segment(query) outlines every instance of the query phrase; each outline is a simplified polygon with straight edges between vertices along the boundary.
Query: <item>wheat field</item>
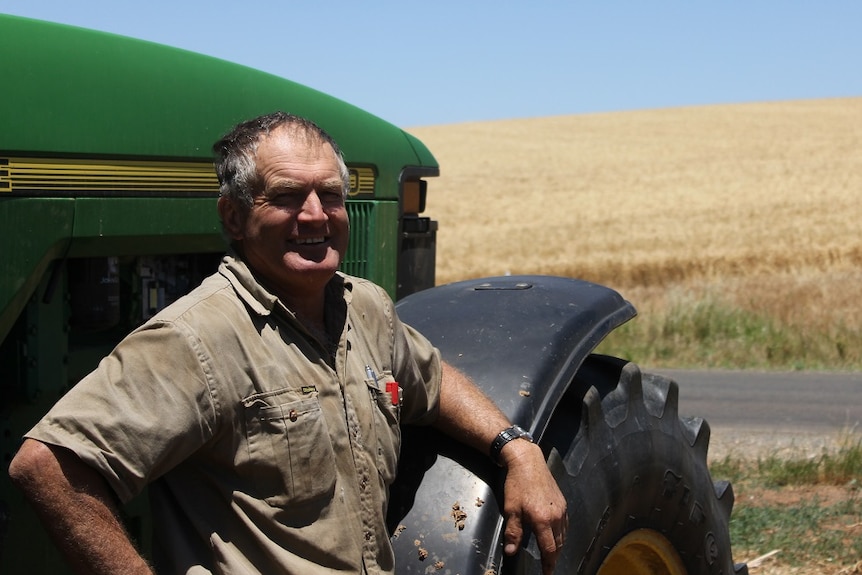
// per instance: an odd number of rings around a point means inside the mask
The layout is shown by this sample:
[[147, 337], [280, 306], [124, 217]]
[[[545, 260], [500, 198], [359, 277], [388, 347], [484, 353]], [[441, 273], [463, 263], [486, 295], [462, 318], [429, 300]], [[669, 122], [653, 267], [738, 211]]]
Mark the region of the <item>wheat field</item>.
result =
[[445, 283], [473, 277], [510, 274], [552, 274], [595, 281], [617, 289], [643, 312], [660, 309], [672, 300], [718, 294], [739, 306], [778, 317], [787, 325], [828, 330], [838, 322], [860, 331], [862, 322], [862, 98], [851, 98], [695, 107], [456, 124], [408, 129], [428, 146], [440, 162], [441, 176], [430, 180], [426, 213], [438, 220], [437, 283]]
[[408, 130], [426, 143], [441, 163], [441, 175], [429, 184], [428, 213], [440, 221], [438, 275], [442, 283], [482, 274], [541, 273], [582, 277], [623, 286], [661, 284], [696, 277], [734, 276], [813, 268], [857, 269], [862, 261], [862, 98], [721, 106], [556, 117], [436, 126]]
[[[615, 287], [640, 310], [640, 318], [624, 327], [643, 322], [631, 339], [669, 350], [666, 358], [633, 345], [632, 353], [608, 350], [652, 366], [796, 368], [796, 358], [810, 353], [814, 359], [800, 364], [805, 368], [862, 370], [862, 98], [719, 106], [530, 119], [427, 127], [408, 130], [426, 143], [441, 163], [441, 177], [429, 181], [428, 212], [438, 220], [438, 284], [485, 275], [536, 273], [579, 277]], [[746, 324], [745, 314], [756, 314], [774, 320], [785, 340], [761, 345], [756, 335], [700, 340], [666, 329], [676, 314], [683, 316], [703, 301], [727, 304], [731, 321]], [[763, 568], [765, 573], [839, 573], [830, 555], [793, 568], [779, 558]], [[774, 361], [783, 345], [788, 362]], [[764, 554], [768, 548], [749, 553], [749, 557]], [[839, 571], [857, 573], [859, 565]]]

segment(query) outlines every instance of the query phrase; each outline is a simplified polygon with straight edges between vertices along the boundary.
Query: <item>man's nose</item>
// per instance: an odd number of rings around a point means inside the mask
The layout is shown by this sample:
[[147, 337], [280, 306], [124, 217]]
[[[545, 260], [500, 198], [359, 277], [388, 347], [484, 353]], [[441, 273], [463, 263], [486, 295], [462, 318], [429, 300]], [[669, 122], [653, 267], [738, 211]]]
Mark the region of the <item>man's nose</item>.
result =
[[312, 191], [306, 197], [298, 216], [301, 219], [308, 221], [323, 220], [327, 217], [320, 198], [316, 192]]

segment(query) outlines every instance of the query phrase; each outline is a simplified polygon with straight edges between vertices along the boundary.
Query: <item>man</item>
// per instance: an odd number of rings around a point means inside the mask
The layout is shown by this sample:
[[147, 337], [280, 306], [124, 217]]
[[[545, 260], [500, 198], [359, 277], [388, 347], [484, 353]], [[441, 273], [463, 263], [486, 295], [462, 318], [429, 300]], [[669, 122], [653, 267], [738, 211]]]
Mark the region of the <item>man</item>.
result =
[[[339, 150], [331, 138], [311, 121], [277, 112], [241, 124], [215, 145], [221, 192], [217, 207], [232, 248], [215, 275], [123, 340], [98, 368], [70, 391], [30, 433], [10, 466], [10, 476], [24, 491], [64, 554], [79, 573], [152, 573], [123, 530], [117, 508], [147, 487], [154, 513], [154, 567], [162, 573], [393, 573], [393, 555], [384, 523], [389, 486], [395, 475], [402, 423], [431, 424], [485, 452], [510, 422], [462, 375], [442, 362], [428, 341], [398, 320], [386, 292], [370, 282], [336, 273], [347, 247], [349, 223], [344, 201], [350, 179]], [[505, 487], [506, 553], [515, 553], [522, 537], [522, 521], [533, 525], [546, 573], [552, 570], [566, 530], [566, 504], [546, 466], [540, 449], [529, 441], [512, 440], [497, 453], [508, 472]], [[392, 385], [401, 390], [393, 406]]]

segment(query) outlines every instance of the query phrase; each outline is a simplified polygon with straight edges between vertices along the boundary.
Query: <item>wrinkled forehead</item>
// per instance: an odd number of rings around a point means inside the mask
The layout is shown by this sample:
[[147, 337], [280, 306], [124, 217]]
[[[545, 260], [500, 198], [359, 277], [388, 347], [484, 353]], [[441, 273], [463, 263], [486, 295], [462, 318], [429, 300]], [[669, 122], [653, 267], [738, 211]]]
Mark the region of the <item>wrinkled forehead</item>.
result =
[[325, 138], [315, 131], [304, 127], [288, 124], [274, 129], [260, 137], [254, 151], [255, 163], [258, 163], [274, 149], [279, 149], [299, 158], [324, 158], [339, 163], [339, 158], [329, 140]]
[[286, 123], [272, 129], [267, 133], [262, 135], [259, 141], [263, 141], [269, 137], [287, 137], [295, 144], [315, 148], [321, 147], [326, 144], [331, 148], [328, 141], [317, 131], [307, 126], [296, 123]]
[[255, 151], [256, 163], [260, 163], [266, 157], [271, 157], [275, 154], [281, 156], [281, 160], [292, 159], [299, 161], [321, 160], [338, 164], [339, 159], [329, 140], [310, 130], [288, 126], [282, 128], [275, 129], [260, 139]]

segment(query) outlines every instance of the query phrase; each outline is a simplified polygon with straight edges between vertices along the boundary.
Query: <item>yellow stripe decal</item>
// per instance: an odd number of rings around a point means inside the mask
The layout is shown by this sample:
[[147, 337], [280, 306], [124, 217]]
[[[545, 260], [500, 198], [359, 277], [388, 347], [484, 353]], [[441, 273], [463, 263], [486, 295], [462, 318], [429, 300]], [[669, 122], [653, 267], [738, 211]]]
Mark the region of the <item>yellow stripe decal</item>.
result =
[[373, 169], [369, 167], [349, 167], [350, 179], [350, 184], [349, 197], [373, 195], [375, 184], [375, 173]]
[[[143, 192], [164, 193], [188, 192], [207, 194], [218, 194], [218, 183], [212, 164], [203, 162], [161, 162], [139, 161], [87, 160], [48, 158], [22, 158], [0, 157], [0, 193], [9, 192], [21, 194], [56, 193], [139, 193]], [[374, 196], [376, 177], [372, 167], [350, 167], [350, 197]]]
[[85, 193], [90, 192], [108, 193], [149, 192], [187, 192], [214, 194], [218, 193], [218, 183], [212, 164], [201, 162], [163, 162], [59, 159], [53, 158], [0, 158], [0, 192], [26, 193], [63, 192]]

